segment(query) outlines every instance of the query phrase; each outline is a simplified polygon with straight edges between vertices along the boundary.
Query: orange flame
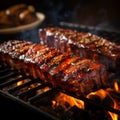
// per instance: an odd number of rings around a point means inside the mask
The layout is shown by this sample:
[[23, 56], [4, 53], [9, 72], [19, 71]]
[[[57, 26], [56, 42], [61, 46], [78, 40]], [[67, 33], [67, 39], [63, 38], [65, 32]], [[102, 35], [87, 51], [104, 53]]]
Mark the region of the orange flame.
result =
[[[111, 112], [108, 113], [110, 114], [112, 119], [114, 120], [118, 120], [118, 115]], [[117, 92], [119, 92], [119, 86], [117, 82], [114, 82], [114, 90]], [[117, 109], [118, 107], [117, 103], [112, 97], [112, 99], [114, 103], [114, 108]]]
[[[113, 120], [118, 120], [118, 115], [114, 113], [110, 112], [108, 112], [110, 115], [112, 119]], [[117, 107], [117, 105], [115, 101], [113, 99], [114, 105], [115, 110]]]
[[[107, 97], [111, 98], [109, 99], [112, 100], [113, 104], [112, 104], [114, 109], [117, 109], [118, 106], [117, 103], [110, 94], [109, 91], [110, 93], [110, 91], [106, 89], [106, 90], [101, 89], [95, 92], [92, 92], [85, 97], [90, 98], [92, 94], [93, 95], [97, 95], [103, 102], [105, 98]], [[118, 115], [114, 113], [110, 112], [108, 112], [110, 115], [112, 119], [113, 120], [118, 120]], [[118, 91], [119, 89], [117, 82], [115, 82], [114, 85], [115, 91]], [[108, 104], [108, 103], [107, 102], [107, 104]]]
[[85, 97], [90, 98], [91, 95], [97, 95], [101, 100], [105, 99], [105, 98], [107, 95], [108, 94], [107, 91], [106, 91], [102, 89], [99, 90], [95, 92], [92, 92]]
[[56, 106], [62, 105], [65, 109], [65, 105], [64, 107], [65, 103], [67, 103], [71, 106], [70, 107], [76, 106], [81, 109], [84, 109], [84, 102], [80, 100], [65, 94], [60, 92], [60, 94], [54, 98], [56, 99], [52, 101], [52, 107], [54, 108]]

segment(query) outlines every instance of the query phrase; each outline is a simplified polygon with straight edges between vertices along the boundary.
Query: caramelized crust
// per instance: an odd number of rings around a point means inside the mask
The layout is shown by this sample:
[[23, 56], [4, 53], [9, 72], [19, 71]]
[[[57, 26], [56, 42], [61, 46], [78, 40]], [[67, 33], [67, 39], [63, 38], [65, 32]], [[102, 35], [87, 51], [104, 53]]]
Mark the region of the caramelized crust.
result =
[[120, 69], [120, 45], [118, 45], [115, 43], [98, 36], [90, 33], [86, 33], [80, 32], [73, 30], [60, 28], [54, 27], [48, 27], [46, 28], [40, 29], [39, 32], [40, 44], [50, 46], [48, 47], [53, 47], [57, 49], [61, 50], [61, 52], [69, 52], [73, 54], [84, 58], [85, 57], [99, 62], [105, 65], [108, 71], [116, 71]]
[[40, 78], [41, 79], [45, 82], [47, 82], [58, 88], [69, 92], [74, 94], [78, 96], [83, 96], [89, 93], [97, 90], [101, 88], [105, 88], [109, 86], [109, 82], [107, 73], [106, 68], [105, 66], [92, 60], [72, 55], [68, 52], [61, 53], [60, 51], [55, 49], [38, 44], [35, 43], [22, 41], [15, 40], [13, 41], [4, 42], [4, 43], [0, 45], [0, 60], [1, 64], [5, 65], [9, 65], [12, 69], [16, 69], [21, 72], [21, 71], [36, 78]]

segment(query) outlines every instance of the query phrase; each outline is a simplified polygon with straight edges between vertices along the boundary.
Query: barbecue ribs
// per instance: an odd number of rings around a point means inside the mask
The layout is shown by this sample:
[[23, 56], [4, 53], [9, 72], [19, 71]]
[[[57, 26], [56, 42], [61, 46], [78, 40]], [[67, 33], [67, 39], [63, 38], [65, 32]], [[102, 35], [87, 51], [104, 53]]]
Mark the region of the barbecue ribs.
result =
[[58, 49], [62, 52], [70, 52], [76, 55], [81, 57], [85, 57], [99, 62], [105, 65], [108, 71], [116, 72], [114, 71], [120, 70], [120, 45], [118, 45], [115, 43], [109, 41], [103, 38], [96, 35], [94, 35], [90, 33], [77, 32], [77, 31], [69, 29], [65, 29], [56, 27], [45, 27], [47, 28], [40, 29], [39, 32], [40, 44], [45, 45]]
[[105, 88], [109, 86], [109, 81], [107, 73], [106, 68], [103, 64], [98, 63], [89, 59], [80, 57], [81, 56], [75, 56], [69, 53], [70, 52], [65, 52], [63, 53], [58, 50], [51, 47], [44, 46], [39, 44], [26, 41], [15, 40], [11, 40], [6, 42], [5, 42], [0, 45], [0, 61], [3, 66], [8, 65], [12, 68], [10, 69], [15, 69], [21, 72], [22, 71], [23, 73], [23, 71], [27, 74], [31, 75], [35, 78], [39, 78], [43, 80], [45, 82], [47, 82], [56, 87], [69, 92], [78, 96], [83, 96], [89, 93], [97, 90], [101, 88]]

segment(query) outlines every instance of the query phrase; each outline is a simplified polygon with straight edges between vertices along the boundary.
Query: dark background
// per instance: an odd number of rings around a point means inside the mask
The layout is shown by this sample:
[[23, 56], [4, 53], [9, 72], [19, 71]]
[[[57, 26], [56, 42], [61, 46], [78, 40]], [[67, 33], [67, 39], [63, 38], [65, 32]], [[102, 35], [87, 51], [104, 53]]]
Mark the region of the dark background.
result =
[[2, 41], [10, 39], [17, 39], [32, 40], [36, 42], [39, 42], [38, 33], [38, 29], [42, 27], [43, 26], [47, 26], [51, 24], [55, 25], [56, 24], [62, 21], [70, 23], [73, 23], [81, 25], [89, 26], [98, 27], [103, 29], [120, 30], [120, 7], [119, 0], [1, 0], [0, 3], [0, 9], [2, 10], [6, 9], [11, 6], [17, 4], [21, 3], [25, 3], [29, 5], [33, 5], [35, 7], [36, 11], [44, 13], [46, 17], [44, 21], [41, 25], [34, 28], [30, 30], [21, 32], [22, 33], [11, 35], [0, 35], [1, 42]]
[[29, 5], [33, 5], [37, 11], [44, 13], [46, 17], [45, 21], [39, 26], [38, 27], [25, 32], [25, 31], [15, 35], [7, 35], [9, 36], [4, 35], [0, 35], [2, 40], [13, 39], [22, 39], [33, 40], [33, 38], [35, 42], [39, 42], [38, 34], [37, 32], [39, 28], [43, 26], [47, 26], [51, 24], [55, 25], [56, 24], [62, 21], [67, 22], [78, 24], [82, 25], [91, 26], [110, 29], [115, 29], [120, 30], [120, 9], [119, 0], [1, 0], [0, 3], [0, 9], [2, 10], [6, 9], [12, 5], [14, 5], [20, 3], [25, 3]]
[[98, 26], [103, 27], [110, 26], [119, 28], [118, 27], [120, 19], [120, 7], [119, 0], [11, 0], [1, 0], [0, 3], [0, 9], [5, 9], [10, 6], [15, 4], [22, 3], [30, 4], [34, 5], [37, 11], [41, 11], [42, 12], [46, 15], [47, 19], [46, 19], [48, 23], [52, 23], [62, 21], [67, 21], [82, 24]]
[[0, 35], [1, 41], [7, 40], [10, 39], [17, 39], [32, 40], [36, 42], [39, 42], [38, 33], [38, 29], [44, 26], [48, 26], [52, 24], [55, 25], [62, 21], [67, 22], [78, 24], [82, 25], [89, 26], [97, 27], [105, 29], [115, 29], [120, 30], [120, 7], [119, 0], [1, 0], [0, 3], [0, 9], [2, 10], [6, 9], [12, 5], [14, 5], [20, 3], [25, 3], [29, 5], [33, 5], [35, 7], [36, 11], [41, 12], [45, 14], [46, 18], [43, 23], [39, 26], [30, 30], [21, 32], [22, 33], [11, 35]]

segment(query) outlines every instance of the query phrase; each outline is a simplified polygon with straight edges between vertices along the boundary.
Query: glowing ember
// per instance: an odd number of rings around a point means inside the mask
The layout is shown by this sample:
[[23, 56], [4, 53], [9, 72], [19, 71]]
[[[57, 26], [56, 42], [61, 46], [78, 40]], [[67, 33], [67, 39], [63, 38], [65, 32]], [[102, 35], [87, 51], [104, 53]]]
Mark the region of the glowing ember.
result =
[[46, 88], [39, 89], [36, 91], [38, 95], [39, 94], [44, 93], [51, 89], [50, 87], [44, 87]]
[[18, 83], [17, 81], [17, 86], [18, 86], [22, 85], [23, 81], [19, 81]]
[[117, 82], [114, 82], [114, 88], [117, 93], [119, 91], [119, 87]]
[[20, 81], [19, 80], [16, 84], [18, 85], [16, 86], [19, 86], [32, 80], [30, 79], [25, 79]]

